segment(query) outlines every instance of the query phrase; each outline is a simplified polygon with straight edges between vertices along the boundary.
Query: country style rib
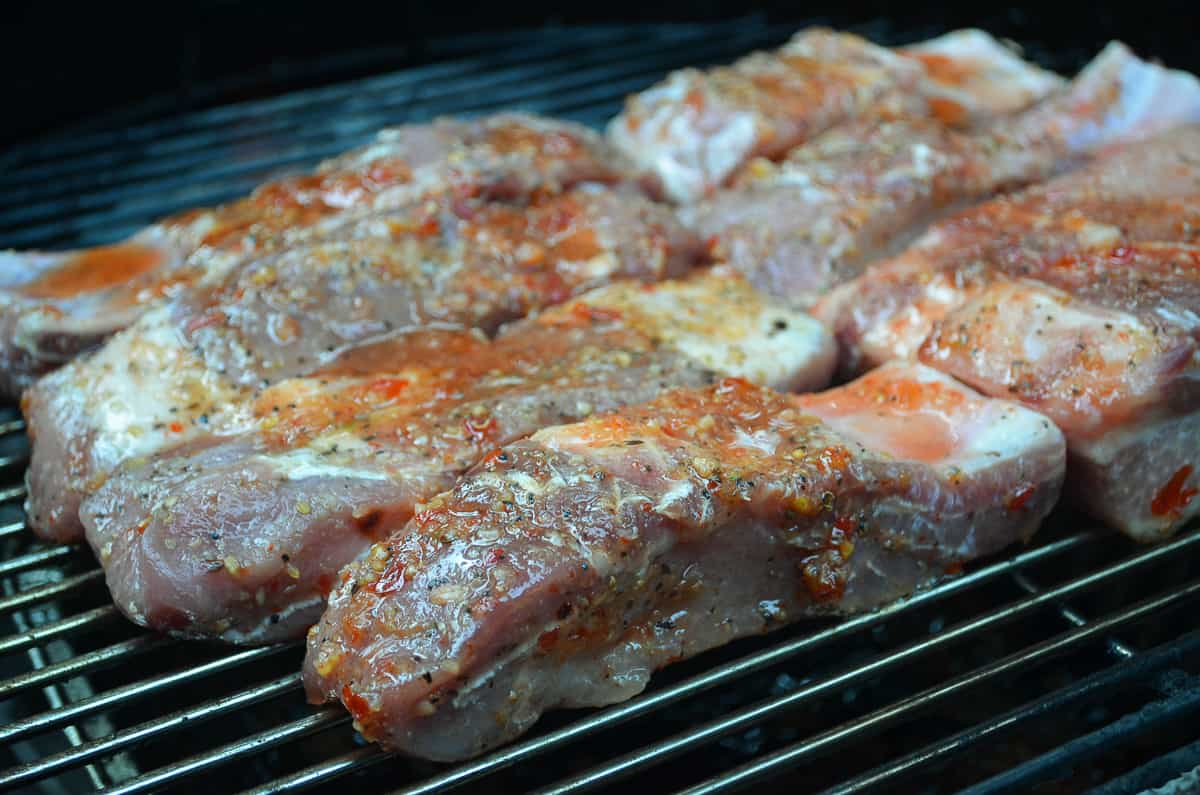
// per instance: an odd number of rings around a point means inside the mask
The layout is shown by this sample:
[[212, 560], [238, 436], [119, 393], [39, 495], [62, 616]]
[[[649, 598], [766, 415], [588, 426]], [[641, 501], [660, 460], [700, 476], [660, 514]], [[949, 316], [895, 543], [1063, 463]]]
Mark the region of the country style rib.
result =
[[490, 333], [500, 324], [614, 280], [632, 278], [653, 281], [686, 272], [703, 252], [697, 238], [679, 225], [670, 210], [624, 190], [586, 186], [516, 204], [444, 195], [342, 224], [335, 233], [241, 265], [216, 283], [154, 308], [95, 353], [44, 377], [22, 401], [33, 441], [27, 510], [33, 529], [45, 538], [79, 540], [78, 501], [122, 461], [246, 422], [246, 408], [255, 391], [317, 367], [336, 356], [340, 349], [386, 331], [442, 323], [470, 324]]
[[928, 367], [888, 365], [847, 386], [810, 396], [784, 395], [731, 378], [707, 388], [673, 390], [650, 403], [547, 429], [484, 458], [450, 490], [433, 499], [406, 525], [342, 572], [325, 615], [309, 634], [304, 678], [311, 701], [342, 700], [365, 737], [414, 755], [449, 761], [476, 755], [525, 731], [547, 708], [609, 705], [641, 692], [653, 670], [747, 635], [761, 633], [808, 615], [856, 613], [896, 599], [968, 561], [1030, 536], [1057, 499], [1065, 462], [1063, 436], [1048, 420], [1013, 403], [982, 397]]
[[625, 283], [598, 289], [582, 298], [506, 328], [493, 342], [474, 331], [444, 328], [407, 331], [349, 350], [326, 367], [263, 391], [253, 404], [256, 429], [229, 436], [208, 435], [146, 461], [128, 463], [82, 505], [82, 518], [118, 608], [139, 624], [179, 634], [255, 643], [300, 636], [315, 621], [339, 569], [410, 517], [418, 504], [451, 487], [459, 475], [490, 451], [542, 428], [651, 398], [669, 387], [705, 385], [722, 376], [737, 375], [782, 388], [818, 388], [826, 384], [834, 363], [833, 341], [814, 319], [765, 300], [734, 272], [717, 272], [653, 286]]
[[348, 217], [404, 205], [423, 195], [450, 192], [464, 197], [483, 196], [513, 200], [537, 194], [554, 193], [584, 181], [615, 183], [626, 179], [621, 158], [590, 130], [569, 123], [520, 114], [505, 114], [474, 121], [447, 120], [383, 130], [370, 145], [322, 163], [313, 174], [268, 182], [248, 197], [212, 209], [194, 210], [170, 217], [115, 245], [70, 252], [0, 252], [0, 397], [16, 398], [39, 375], [63, 364], [131, 323], [149, 307], [195, 283], [211, 283], [239, 263], [324, 234]]
[[1194, 77], [1141, 61], [1120, 44], [1112, 44], [1069, 84], [1033, 108], [970, 132], [955, 131], [933, 120], [863, 121], [844, 125], [792, 151], [781, 164], [755, 160], [733, 188], [682, 212], [685, 220], [710, 242], [715, 257], [740, 267], [761, 290], [809, 306], [825, 291], [858, 275], [870, 261], [899, 251], [941, 214], [1002, 191], [1045, 178], [1108, 146], [1141, 138], [1184, 121], [1200, 121], [1200, 85]]
[[1196, 444], [1200, 424], [1200, 200], [1200, 126], [1188, 126], [1127, 148], [1081, 171], [942, 221], [904, 254], [869, 268], [861, 278], [836, 290], [815, 310], [835, 331], [843, 349], [843, 367], [850, 372], [890, 359], [914, 356], [990, 394], [1016, 399], [1052, 418], [1066, 434], [1072, 451], [1068, 486], [1082, 506], [1139, 540], [1162, 539], [1199, 510]]
[[861, 117], [932, 116], [949, 123], [965, 124], [1025, 107], [1060, 85], [1061, 78], [1025, 62], [982, 31], [960, 31], [907, 49], [889, 50], [854, 35], [815, 27], [800, 32], [776, 52], [755, 52], [730, 65], [707, 70], [685, 69], [672, 73], [661, 83], [628, 99], [624, 111], [612, 121], [607, 132], [614, 145], [659, 181], [665, 193], [677, 202], [695, 202], [725, 185], [754, 157], [779, 158], [792, 148], [837, 125]]

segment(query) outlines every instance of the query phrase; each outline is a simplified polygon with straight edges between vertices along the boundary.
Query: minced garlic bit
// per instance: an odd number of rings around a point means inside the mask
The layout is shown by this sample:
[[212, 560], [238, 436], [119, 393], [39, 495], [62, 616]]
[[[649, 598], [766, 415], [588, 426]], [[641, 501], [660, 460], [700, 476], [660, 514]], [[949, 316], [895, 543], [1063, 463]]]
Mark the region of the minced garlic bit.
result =
[[300, 573], [299, 569], [289, 562], [285, 567], [285, 570], [288, 576], [293, 579], [300, 579]]
[[320, 676], [328, 676], [334, 669], [341, 657], [340, 653], [335, 652], [331, 654], [322, 654], [318, 656], [315, 669]]
[[303, 515], [307, 515], [311, 513], [311, 505], [307, 502], [301, 501], [296, 504], [296, 508], [297, 512]]

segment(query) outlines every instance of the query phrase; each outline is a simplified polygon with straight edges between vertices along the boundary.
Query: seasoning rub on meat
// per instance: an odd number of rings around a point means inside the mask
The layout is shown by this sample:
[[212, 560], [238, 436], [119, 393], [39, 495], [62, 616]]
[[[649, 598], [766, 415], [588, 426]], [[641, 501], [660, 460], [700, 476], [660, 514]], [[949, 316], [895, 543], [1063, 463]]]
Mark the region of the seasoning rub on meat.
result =
[[927, 116], [961, 126], [1030, 105], [1057, 87], [1062, 79], [1025, 62], [983, 31], [960, 31], [907, 48], [892, 51], [853, 35], [819, 27], [800, 31], [778, 51], [753, 53], [730, 65], [707, 70], [685, 69], [672, 73], [663, 82], [628, 99], [624, 110], [609, 124], [608, 137], [623, 153], [655, 177], [670, 198], [685, 203], [705, 198], [724, 185], [754, 157], [779, 158], [790, 149], [839, 124], [865, 116], [876, 118]]
[[144, 462], [129, 462], [83, 504], [82, 517], [117, 606], [136, 622], [164, 631], [250, 643], [299, 636], [315, 621], [339, 569], [410, 517], [418, 504], [451, 487], [458, 476], [491, 450], [542, 428], [651, 398], [671, 387], [703, 385], [732, 374], [782, 388], [818, 388], [826, 384], [834, 363], [832, 339], [813, 318], [764, 300], [734, 272], [717, 272], [655, 286], [627, 283], [610, 286], [506, 328], [493, 342], [470, 330], [441, 328], [400, 332], [349, 351], [322, 369], [264, 390], [253, 403], [256, 429], [233, 435], [209, 435]]
[[703, 252], [697, 237], [680, 226], [669, 209], [628, 191], [585, 186], [515, 204], [480, 199], [468, 200], [447, 194], [343, 223], [334, 233], [243, 264], [212, 285], [195, 288], [176, 300], [154, 308], [97, 352], [45, 377], [24, 396], [24, 408], [33, 442], [27, 511], [33, 530], [44, 537], [67, 541], [82, 538], [77, 512], [80, 497], [97, 487], [119, 463], [206, 434], [245, 425], [247, 406], [257, 391], [325, 364], [344, 348], [386, 331], [442, 323], [470, 324], [491, 333], [500, 324], [614, 280], [632, 278], [653, 281], [688, 271]]
[[791, 151], [780, 164], [754, 160], [732, 188], [683, 211], [683, 218], [709, 242], [714, 256], [741, 268], [762, 290], [802, 305], [811, 305], [824, 291], [858, 275], [869, 262], [902, 249], [939, 216], [969, 203], [1053, 175], [1101, 149], [1146, 136], [1179, 123], [1200, 121], [1200, 85], [1194, 77], [1143, 61], [1115, 42], [1098, 55], [1073, 81], [1027, 111], [999, 119], [968, 132], [954, 130], [934, 120], [915, 118], [887, 121], [861, 121], [843, 125]]
[[480, 196], [513, 200], [560, 191], [582, 182], [617, 183], [627, 178], [621, 159], [594, 133], [571, 123], [520, 114], [503, 114], [476, 121], [447, 120], [382, 130], [369, 145], [323, 163], [312, 174], [269, 181], [248, 197], [214, 208], [189, 211], [164, 219], [120, 244], [72, 252], [0, 252], [0, 397], [16, 398], [38, 375], [58, 367], [136, 320], [145, 310], [195, 284], [215, 282], [238, 263], [323, 235], [349, 217], [408, 204], [422, 196], [448, 192], [464, 198]]
[[1200, 141], [1200, 125], [1177, 128], [1148, 142], [1131, 146], [1083, 170], [965, 212], [939, 224], [903, 254], [869, 268], [863, 276], [833, 292], [815, 311], [836, 331], [848, 367], [866, 367], [888, 359], [915, 356], [989, 394], [1015, 399], [1053, 419], [1070, 442], [1069, 486], [1081, 506], [1140, 541], [1163, 539], [1200, 509], [1197, 440], [1200, 429]]
[[1030, 536], [1056, 500], [1066, 460], [1062, 434], [1044, 417], [1008, 401], [985, 398], [927, 367], [897, 363], [846, 386], [810, 396], [784, 395], [731, 378], [707, 388], [674, 390], [651, 402], [542, 431], [490, 454], [389, 538], [342, 572], [322, 620], [309, 633], [304, 677], [311, 701], [341, 700], [367, 738], [412, 754], [446, 761], [475, 755], [525, 731], [546, 709], [611, 704], [641, 692], [653, 670], [746, 635], [757, 634], [809, 615], [851, 613], [895, 599], [967, 561]]

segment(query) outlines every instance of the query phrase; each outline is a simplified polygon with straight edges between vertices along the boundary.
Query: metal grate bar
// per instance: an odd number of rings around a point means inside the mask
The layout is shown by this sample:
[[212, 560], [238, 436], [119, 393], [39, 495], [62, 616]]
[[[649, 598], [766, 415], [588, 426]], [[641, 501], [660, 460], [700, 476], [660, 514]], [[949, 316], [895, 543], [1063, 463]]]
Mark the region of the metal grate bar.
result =
[[[1152, 788], [1162, 785], [1153, 795], [1184, 795], [1195, 791], [1200, 781], [1200, 740], [1162, 756], [1101, 786], [1089, 790], [1088, 795], [1126, 795], [1133, 792], [1146, 793]], [[1181, 776], [1178, 771], [1186, 771]]]
[[[434, 87], [464, 76], [468, 77], [494, 69], [498, 60], [501, 65], [519, 65], [527, 61], [545, 60], [554, 62], [568, 52], [561, 42], [550, 41], [521, 58], [510, 60], [495, 56], [460, 60], [455, 63], [438, 64], [308, 91], [294, 92], [277, 97], [224, 106], [140, 125], [125, 131], [102, 131], [99, 136], [109, 139], [85, 148], [59, 144], [58, 149], [13, 171], [13, 182], [20, 182], [59, 175], [55, 167], [64, 164], [85, 168], [103, 168], [111, 164], [112, 150], [123, 146], [141, 145], [140, 153], [147, 159], [192, 146], [198, 138], [203, 142], [206, 136], [219, 136], [234, 120], [238, 126], [249, 124], [250, 129], [273, 130], [273, 125], [259, 126], [263, 121], [328, 105], [334, 106], [349, 97], [360, 96], [375, 92], [401, 89], [418, 90], [427, 85]], [[628, 36], [617, 34], [617, 41]]]
[[188, 775], [215, 768], [260, 752], [285, 742], [303, 737], [319, 731], [349, 724], [352, 718], [342, 710], [330, 708], [301, 718], [284, 725], [261, 732], [236, 742], [170, 765], [106, 791], [114, 795], [128, 795], [150, 791]]
[[[199, 182], [210, 177], [210, 173], [189, 176], [177, 182], [184, 191], [165, 197], [156, 184], [143, 190], [123, 190], [125, 197], [118, 205], [87, 214], [76, 214], [60, 226], [76, 234], [110, 230], [116, 224], [146, 223], [150, 219], [191, 207], [213, 205], [248, 193], [272, 173], [283, 167], [310, 163], [345, 151], [348, 145], [366, 143], [371, 136], [367, 133], [385, 123], [383, 119], [374, 118], [362, 125], [361, 138], [340, 137], [336, 142], [315, 146], [305, 146], [274, 149], [269, 157], [240, 162], [220, 169], [237, 179], [223, 178], [213, 182]], [[569, 107], [562, 99], [562, 93], [570, 92], [579, 105], [591, 105], [598, 101], [616, 102], [626, 93], [644, 86], [650, 68], [640, 76], [627, 79], [611, 78], [599, 81], [600, 73], [612, 74], [610, 65], [557, 80], [524, 81], [511, 87], [507, 94], [482, 93], [480, 97], [469, 100], [458, 98], [444, 106], [433, 105], [422, 109], [433, 114], [454, 110], [460, 113], [491, 110], [516, 104], [535, 112], [567, 112]], [[6, 218], [0, 212], [0, 226], [16, 227], [5, 235], [12, 245], [32, 245], [43, 234], [39, 228], [22, 226], [19, 218]], [[733, 41], [701, 51], [700, 55], [740, 52], [739, 42]], [[543, 90], [550, 84], [555, 92], [547, 98]], [[100, 202], [99, 207], [106, 207], [110, 202]]]
[[76, 747], [0, 773], [0, 788], [29, 782], [106, 755], [152, 738], [158, 738], [171, 731], [222, 715], [248, 705], [297, 690], [300, 684], [300, 675], [294, 673], [198, 706], [175, 712], [161, 718], [149, 721], [107, 737], [82, 744]]
[[[106, 605], [85, 612], [70, 616], [59, 621], [39, 626], [17, 634], [0, 637], [0, 654], [7, 654], [45, 643], [61, 636], [101, 624], [119, 616], [114, 606]], [[3, 738], [3, 727], [0, 727], [0, 738]]]
[[1011, 731], [1027, 721], [1054, 713], [1083, 698], [1106, 691], [1111, 691], [1131, 681], [1144, 679], [1168, 667], [1177, 665], [1200, 651], [1200, 631], [1194, 631], [1175, 641], [1144, 653], [1135, 660], [1112, 666], [1047, 695], [1026, 703], [987, 722], [957, 733], [943, 740], [827, 790], [823, 795], [852, 795], [872, 789], [898, 778], [910, 771], [965, 751], [972, 746], [1001, 732]]
[[3, 489], [0, 489], [0, 502], [6, 502], [24, 498], [27, 492], [24, 483]]
[[2, 614], [60, 597], [99, 584], [103, 581], [103, 572], [97, 569], [71, 577], [65, 578], [61, 581], [37, 587], [0, 599], [0, 614]]
[[24, 533], [26, 529], [26, 525], [24, 521], [19, 521], [6, 524], [0, 525], [0, 538], [18, 535]]
[[76, 553], [78, 548], [70, 546], [59, 546], [41, 550], [24, 555], [0, 561], [0, 576], [6, 576], [30, 569], [46, 566], [72, 556]]
[[[1070, 625], [1077, 627], [1084, 626], [1088, 620], [1067, 604], [1058, 604], [1054, 607], [1061, 617]], [[1116, 638], [1107, 638], [1106, 643], [1109, 652], [1118, 657], [1127, 659], [1134, 656], [1136, 652]], [[1015, 572], [1012, 576], [1015, 583], [1029, 594], [1038, 593], [1041, 589], [1024, 572]]]
[[1008, 623], [1021, 615], [1074, 594], [1078, 594], [1200, 542], [1200, 533], [1193, 533], [1130, 557], [1117, 564], [1070, 581], [1051, 590], [1028, 596], [1007, 606], [958, 625], [928, 639], [909, 644], [901, 649], [853, 668], [848, 668], [808, 686], [738, 711], [616, 759], [543, 791], [549, 793], [581, 792], [634, 773], [643, 768], [658, 764], [684, 751], [751, 725], [765, 718], [870, 676], [882, 673], [899, 665], [982, 631]]
[[123, 707], [136, 701], [174, 688], [194, 685], [205, 677], [232, 670], [244, 664], [265, 659], [281, 651], [293, 649], [294, 645], [278, 645], [244, 650], [176, 672], [143, 679], [132, 684], [106, 691], [92, 697], [0, 727], [0, 741], [11, 742], [79, 719], [104, 709]]
[[3, 436], [20, 432], [25, 430], [25, 421], [21, 418], [9, 420], [0, 423], [0, 436]]
[[[43, 147], [28, 147], [24, 153], [36, 155], [38, 159], [61, 158], [72, 153], [138, 143], [185, 140], [198, 130], [226, 128], [230, 122], [243, 124], [278, 116], [296, 109], [340, 101], [345, 96], [416, 86], [422, 90], [463, 75], [493, 70], [500, 66], [535, 61], [551, 61], [571, 54], [581, 47], [613, 44], [634, 37], [642, 39], [654, 37], [665, 42], [696, 38], [711, 40], [711, 29], [698, 25], [669, 25], [665, 26], [622, 26], [561, 29], [553, 32], [538, 30], [512, 32], [503, 43], [493, 39], [482, 53], [452, 61], [410, 68], [387, 74], [338, 83], [334, 85], [287, 93], [275, 97], [228, 104], [122, 129], [97, 131], [54, 140]], [[729, 21], [742, 30], [753, 23], [761, 33], [762, 25], [751, 18]], [[518, 43], [522, 49], [514, 55], [513, 45]], [[456, 40], [465, 45], [467, 36]]]
[[348, 773], [360, 771], [391, 758], [389, 755], [383, 754], [373, 747], [364, 747], [346, 753], [320, 764], [311, 766], [289, 776], [275, 780], [267, 784], [246, 791], [243, 795], [278, 795], [282, 793], [298, 792]]
[[[1200, 580], [1178, 588], [1164, 595], [1146, 600], [1103, 619], [1077, 628], [940, 685], [921, 692], [874, 713], [767, 756], [684, 791], [681, 795], [703, 795], [740, 788], [778, 773], [804, 758], [858, 734], [880, 730], [897, 719], [906, 717], [934, 703], [1017, 669], [1027, 669], [1137, 619], [1166, 609], [1200, 593]], [[1185, 701], [1190, 708], [1200, 708], [1200, 691]], [[1031, 767], [1027, 762], [1020, 770]]]
[[[46, 219], [64, 212], [79, 212], [163, 190], [185, 187], [195, 181], [194, 166], [205, 166], [204, 178], [225, 178], [266, 171], [284, 164], [341, 152], [351, 140], [367, 141], [379, 127], [412, 117], [415, 109], [426, 115], [461, 110], [463, 96], [475, 91], [486, 97], [480, 107], [497, 107], [525, 97], [539, 96], [597, 85], [598, 71], [618, 79], [633, 77], [645, 82], [661, 74], [663, 56], [685, 61], [693, 51], [696, 57], [706, 58], [730, 51], [740, 43], [736, 40], [697, 48], [693, 39], [664, 47], [655, 41], [634, 40], [600, 53], [584, 53], [566, 62], [557, 61], [551, 66], [536, 63], [527, 68], [485, 73], [474, 72], [456, 82], [436, 82], [409, 93], [386, 95], [375, 98], [361, 94], [344, 94], [343, 102], [371, 108], [348, 118], [337, 115], [339, 109], [322, 110], [320, 119], [310, 119], [317, 110], [306, 107], [304, 129], [288, 139], [294, 143], [285, 149], [273, 148], [267, 156], [225, 164], [221, 156], [241, 142], [253, 145], [255, 138], [266, 132], [278, 132], [296, 124], [296, 118], [268, 116], [249, 124], [215, 132], [178, 153], [148, 158], [143, 151], [130, 152], [130, 163], [99, 174], [88, 174], [87, 195], [72, 195], [72, 183], [44, 179], [20, 196], [22, 203], [0, 213], [0, 227]], [[151, 183], [140, 183], [145, 177], [166, 176]], [[611, 88], [605, 96], [619, 95]]]
[[[989, 795], [993, 793], [1026, 792], [1039, 781], [1050, 781], [1060, 778], [1063, 771], [1106, 752], [1118, 740], [1128, 740], [1149, 733], [1183, 717], [1200, 713], [1200, 688], [1192, 688], [1146, 705], [1136, 712], [1122, 717], [1104, 727], [1064, 744], [1055, 750], [1027, 761], [1020, 766], [988, 779], [965, 790], [963, 795]], [[1193, 584], [1192, 590], [1200, 593], [1200, 584]]]
[[138, 655], [178, 643], [176, 639], [151, 635], [140, 635], [134, 638], [31, 671], [0, 682], [0, 699], [8, 698], [31, 687], [43, 685], [109, 667]]
[[[529, 740], [522, 741], [403, 790], [403, 795], [428, 795], [470, 782], [519, 762], [637, 718], [713, 688], [876, 625], [901, 612], [914, 609], [999, 578], [1015, 567], [1024, 567], [1077, 549], [1096, 537], [1089, 533], [1081, 533], [1017, 555], [1011, 560], [996, 563], [914, 595], [905, 601], [886, 606], [875, 612], [850, 618], [830, 628], [714, 668], [677, 684], [604, 710], [563, 728]], [[308, 768], [304, 773], [322, 779], [330, 777], [343, 768], [338, 759]], [[376, 756], [384, 757], [383, 753], [375, 749]]]

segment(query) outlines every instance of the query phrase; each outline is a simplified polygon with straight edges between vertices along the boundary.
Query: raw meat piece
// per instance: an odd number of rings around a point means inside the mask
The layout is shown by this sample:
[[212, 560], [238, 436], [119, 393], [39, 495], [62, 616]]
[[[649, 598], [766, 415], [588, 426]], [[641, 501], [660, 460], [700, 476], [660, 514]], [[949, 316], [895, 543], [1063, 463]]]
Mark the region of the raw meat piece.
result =
[[539, 432], [488, 457], [366, 557], [343, 570], [322, 620], [309, 632], [305, 679], [311, 701], [342, 700], [366, 737], [407, 753], [443, 760], [471, 757], [522, 733], [548, 708], [609, 705], [641, 692], [653, 670], [743, 636], [764, 632], [807, 615], [854, 613], [896, 599], [968, 561], [1030, 536], [1056, 500], [1066, 459], [1062, 434], [1044, 417], [1007, 401], [984, 398], [930, 368], [902, 363], [880, 368], [857, 382], [817, 395], [787, 396], [731, 378], [709, 388], [673, 390], [654, 401]]
[[684, 212], [684, 218], [709, 241], [715, 257], [740, 267], [763, 291], [808, 306], [826, 290], [858, 275], [870, 261], [899, 251], [939, 215], [997, 192], [1052, 175], [1083, 155], [1187, 121], [1200, 121], [1200, 84], [1192, 77], [1141, 61], [1119, 44], [1110, 45], [1070, 85], [1030, 110], [969, 133], [957, 132], [929, 119], [853, 123], [834, 130], [791, 152], [782, 164], [754, 161], [736, 187]]
[[864, 276], [834, 292], [817, 311], [837, 331], [849, 369], [914, 355], [989, 394], [1015, 399], [1053, 419], [1067, 436], [1071, 455], [1067, 487], [1081, 506], [1133, 537], [1146, 542], [1167, 536], [1200, 510], [1195, 456], [1200, 387], [1200, 126], [1177, 129], [1105, 159], [1084, 170], [1007, 199], [994, 201], [942, 223], [905, 254], [868, 269]]
[[82, 538], [77, 512], [80, 497], [95, 488], [123, 459], [141, 457], [194, 437], [242, 426], [254, 391], [320, 366], [345, 347], [389, 330], [456, 322], [494, 331], [499, 324], [616, 279], [637, 278], [652, 281], [687, 271], [702, 253], [699, 241], [680, 226], [669, 209], [630, 193], [589, 186], [537, 199], [530, 206], [442, 197], [344, 224], [335, 235], [302, 244], [240, 266], [219, 282], [155, 308], [92, 355], [48, 375], [26, 393], [23, 404], [33, 443], [27, 510], [35, 533], [61, 541]]
[[948, 122], [964, 123], [1020, 108], [1046, 95], [1061, 83], [1061, 78], [1024, 62], [981, 31], [960, 31], [898, 52], [874, 45], [858, 36], [814, 27], [800, 32], [778, 51], [749, 54], [732, 65], [705, 71], [686, 69], [672, 73], [665, 81], [628, 99], [625, 110], [609, 125], [609, 138], [625, 155], [659, 179], [666, 194], [678, 202], [692, 202], [713, 194], [754, 157], [779, 158], [795, 146], [845, 121], [864, 116], [937, 116]]
[[517, 114], [504, 114], [477, 121], [444, 120], [383, 130], [370, 145], [321, 164], [313, 174], [286, 178], [265, 184], [248, 197], [215, 208], [185, 212], [155, 224], [124, 243], [73, 252], [0, 252], [0, 397], [16, 398], [39, 375], [56, 367], [128, 326], [149, 307], [193, 284], [215, 281], [236, 264], [324, 234], [348, 217], [405, 204], [424, 194], [451, 192], [460, 195], [512, 199], [560, 191], [585, 180], [614, 183], [625, 179], [620, 158], [591, 131], [570, 123]]
[[444, 328], [401, 332], [349, 351], [321, 370], [265, 389], [253, 405], [257, 429], [230, 436], [211, 435], [120, 470], [81, 508], [88, 539], [104, 566], [116, 605], [136, 622], [160, 630], [247, 643], [299, 636], [316, 618], [339, 569], [409, 518], [417, 504], [451, 487], [459, 474], [495, 448], [545, 427], [650, 398], [670, 387], [711, 383], [719, 375], [739, 375], [782, 387], [823, 387], [833, 367], [833, 341], [812, 318], [766, 301], [734, 273], [716, 273], [655, 286], [626, 283], [599, 289], [574, 302], [510, 326], [493, 342], [472, 331]]

